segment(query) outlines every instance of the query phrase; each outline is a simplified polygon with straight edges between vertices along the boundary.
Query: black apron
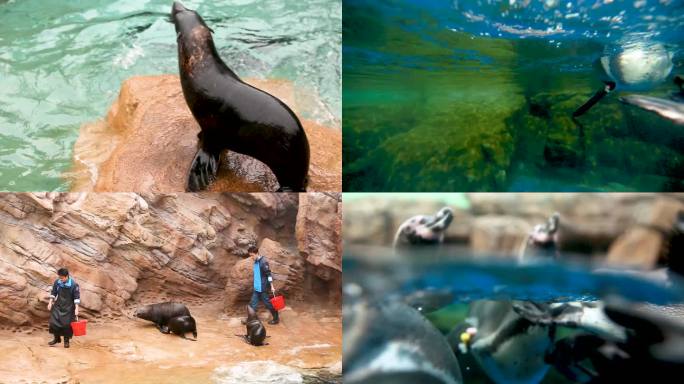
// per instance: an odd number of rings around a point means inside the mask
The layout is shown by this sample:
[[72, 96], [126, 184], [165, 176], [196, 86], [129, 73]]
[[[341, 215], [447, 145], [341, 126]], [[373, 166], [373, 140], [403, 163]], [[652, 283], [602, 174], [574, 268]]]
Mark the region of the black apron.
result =
[[70, 338], [73, 337], [73, 331], [71, 325], [75, 318], [75, 306], [72, 287], [70, 288], [60, 288], [58, 294], [57, 298], [52, 308], [49, 323], [49, 332], [57, 337], [58, 336], [62, 336]]

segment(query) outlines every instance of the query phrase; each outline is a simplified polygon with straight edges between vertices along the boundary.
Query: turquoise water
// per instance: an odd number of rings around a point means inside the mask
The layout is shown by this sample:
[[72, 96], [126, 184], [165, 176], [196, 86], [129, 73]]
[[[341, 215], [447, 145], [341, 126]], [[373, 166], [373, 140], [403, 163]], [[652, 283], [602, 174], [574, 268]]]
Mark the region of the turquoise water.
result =
[[[669, 121], [618, 102], [619, 96], [637, 92], [668, 99], [676, 89], [671, 78], [684, 70], [684, 1], [601, 1], [389, 0], [373, 2], [350, 0], [344, 2], [343, 37], [344, 190], [349, 191], [642, 191], [679, 190], [684, 188], [684, 130]], [[584, 115], [574, 120], [571, 114], [611, 78], [618, 78], [618, 89]], [[605, 70], [600, 58], [608, 58]], [[616, 71], [617, 61], [626, 63]]]
[[[0, 190], [23, 191], [66, 190], [70, 185], [61, 175], [71, 167], [72, 148], [82, 124], [104, 117], [109, 107], [117, 96], [122, 81], [134, 75], [148, 75], [178, 72], [176, 39], [173, 25], [168, 21], [172, 0], [100, 0], [78, 1], [56, 0], [0, 0], [0, 128]], [[294, 0], [238, 0], [198, 1], [183, 1], [186, 7], [196, 9], [214, 31], [214, 40], [222, 58], [235, 72], [244, 77], [289, 79], [298, 87], [313, 94], [318, 93], [322, 103], [303, 112], [304, 117], [338, 127], [341, 114], [341, 4], [339, 0], [298, 1]]]

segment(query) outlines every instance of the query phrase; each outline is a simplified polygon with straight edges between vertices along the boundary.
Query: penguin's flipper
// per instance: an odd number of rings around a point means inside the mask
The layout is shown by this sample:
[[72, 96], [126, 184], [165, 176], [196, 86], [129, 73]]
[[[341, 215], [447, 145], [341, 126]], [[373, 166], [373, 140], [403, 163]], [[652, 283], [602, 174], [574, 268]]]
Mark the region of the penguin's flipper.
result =
[[591, 109], [591, 108], [616, 87], [616, 83], [611, 81], [604, 81], [605, 87], [599, 90], [586, 102], [573, 112], [572, 117], [578, 117], [584, 114]]

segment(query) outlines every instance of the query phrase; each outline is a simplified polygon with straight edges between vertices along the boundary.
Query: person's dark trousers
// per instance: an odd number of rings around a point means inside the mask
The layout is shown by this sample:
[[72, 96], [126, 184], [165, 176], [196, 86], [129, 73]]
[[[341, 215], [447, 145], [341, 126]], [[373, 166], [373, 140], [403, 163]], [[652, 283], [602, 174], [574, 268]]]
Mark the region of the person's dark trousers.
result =
[[277, 324], [279, 321], [279, 314], [274, 308], [270, 301], [270, 299], [267, 292], [261, 292], [253, 291], [252, 297], [249, 305], [256, 311], [259, 300], [261, 300], [272, 315], [273, 319], [269, 321], [269, 324]]

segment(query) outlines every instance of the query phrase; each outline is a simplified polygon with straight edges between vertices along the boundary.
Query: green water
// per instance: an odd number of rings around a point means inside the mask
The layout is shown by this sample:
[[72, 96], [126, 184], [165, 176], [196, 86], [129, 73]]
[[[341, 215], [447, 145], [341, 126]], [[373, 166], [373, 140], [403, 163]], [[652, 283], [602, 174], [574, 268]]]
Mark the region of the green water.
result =
[[[574, 121], [570, 114], [602, 86], [596, 68], [606, 42], [587, 38], [581, 32], [581, 17], [570, 27], [577, 32], [558, 41], [556, 37], [533, 38], [493, 35], [496, 30], [486, 14], [463, 21], [463, 3], [481, 4], [476, 2], [393, 0], [370, 3], [352, 0], [344, 3], [343, 37], [344, 191], [646, 191], [681, 190], [684, 177], [684, 134], [682, 129], [670, 122], [621, 104], [617, 95], [610, 95], [584, 116]], [[643, 92], [666, 98], [675, 88], [670, 82], [664, 82]], [[499, 6], [491, 15], [492, 19], [508, 7], [508, 1]], [[674, 54], [675, 72], [682, 67], [680, 54]], [[519, 28], [524, 29], [523, 20], [511, 20]], [[475, 22], [483, 23], [482, 32], [477, 33]]]
[[[71, 167], [72, 148], [82, 124], [103, 117], [118, 94], [122, 81], [132, 76], [171, 73], [177, 73], [177, 51], [174, 27], [168, 20], [172, 0], [100, 0], [78, 1], [56, 0], [0, 0], [0, 169], [0, 190], [25, 191], [66, 190], [70, 185], [61, 175]], [[341, 111], [341, 4], [339, 0], [316, 0], [303, 2], [294, 0], [237, 0], [203, 1], [183, 1], [186, 7], [197, 10], [215, 32], [214, 40], [222, 58], [239, 76], [257, 78], [283, 78], [294, 82], [297, 87], [319, 96], [322, 103], [302, 112], [304, 116], [328, 125], [339, 126]]]

